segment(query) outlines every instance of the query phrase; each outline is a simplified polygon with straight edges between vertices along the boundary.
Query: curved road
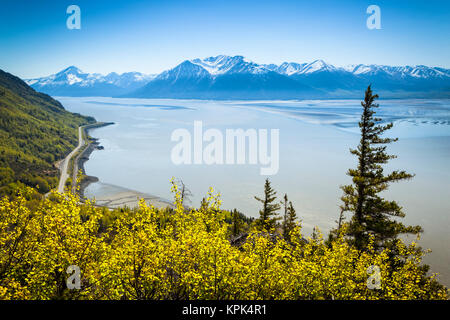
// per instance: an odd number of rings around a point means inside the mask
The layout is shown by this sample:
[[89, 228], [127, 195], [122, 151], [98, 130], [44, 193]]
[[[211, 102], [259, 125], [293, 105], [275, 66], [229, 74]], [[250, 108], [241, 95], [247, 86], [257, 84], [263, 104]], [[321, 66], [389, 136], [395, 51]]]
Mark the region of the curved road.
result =
[[60, 193], [64, 193], [64, 188], [67, 180], [69, 176], [68, 171], [70, 160], [85, 144], [85, 141], [82, 136], [82, 128], [83, 126], [78, 127], [79, 139], [78, 145], [75, 149], [60, 162], [59, 167], [61, 173], [59, 182], [57, 190]]

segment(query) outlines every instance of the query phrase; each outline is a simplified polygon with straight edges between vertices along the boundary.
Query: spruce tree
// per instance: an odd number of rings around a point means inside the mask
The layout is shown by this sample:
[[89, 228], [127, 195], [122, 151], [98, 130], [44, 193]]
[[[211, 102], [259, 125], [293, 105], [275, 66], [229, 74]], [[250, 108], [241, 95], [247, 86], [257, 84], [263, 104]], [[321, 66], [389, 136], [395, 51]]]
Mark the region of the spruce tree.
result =
[[282, 227], [283, 236], [285, 240], [288, 240], [289, 233], [288, 232], [288, 226], [287, 228], [288, 222], [288, 199], [287, 194], [285, 194], [281, 203], [283, 206], [284, 211]]
[[390, 138], [382, 137], [383, 133], [393, 127], [393, 123], [381, 124], [382, 119], [374, 117], [375, 109], [380, 106], [374, 102], [379, 96], [372, 93], [371, 86], [366, 89], [364, 101], [361, 102], [363, 112], [359, 123], [361, 138], [357, 149], [349, 149], [358, 159], [358, 165], [356, 169], [349, 169], [347, 173], [352, 179], [352, 184], [340, 187], [344, 193], [341, 199], [343, 203], [342, 209], [353, 214], [347, 232], [351, 240], [358, 249], [364, 250], [367, 246], [370, 234], [375, 237], [375, 247], [389, 247], [401, 233], [418, 233], [422, 231], [421, 226], [409, 227], [391, 218], [405, 216], [401, 206], [397, 202], [384, 199], [380, 193], [388, 189], [390, 183], [411, 179], [414, 175], [401, 171], [394, 171], [386, 175], [382, 166], [397, 156], [386, 154], [387, 145], [398, 140], [397, 138]]
[[290, 234], [296, 225], [296, 223], [297, 217], [296, 212], [291, 201], [289, 201], [286, 226], [285, 229], [285, 239], [288, 240], [290, 239]]
[[264, 198], [262, 199], [256, 196], [255, 195], [255, 199], [263, 204], [263, 208], [259, 212], [260, 216], [257, 222], [258, 226], [261, 230], [269, 231], [274, 228], [279, 217], [277, 217], [277, 212], [280, 208], [280, 204], [275, 202], [276, 200], [276, 192], [271, 186], [269, 179], [266, 179], [264, 189]]
[[231, 213], [232, 222], [231, 223], [231, 232], [233, 236], [237, 236], [238, 235], [242, 232], [243, 226], [243, 222], [241, 218], [240, 217], [240, 212], [235, 209], [233, 209], [233, 210]]
[[296, 224], [296, 221], [297, 217], [296, 212], [291, 201], [288, 200], [287, 194], [285, 194], [281, 203], [283, 205], [284, 213], [282, 226], [283, 238], [287, 241], [289, 241], [290, 234], [291, 232], [294, 228]]
[[288, 211], [288, 215], [287, 228], [289, 233], [292, 231], [295, 226], [297, 218], [296, 212], [291, 201], [289, 201]]

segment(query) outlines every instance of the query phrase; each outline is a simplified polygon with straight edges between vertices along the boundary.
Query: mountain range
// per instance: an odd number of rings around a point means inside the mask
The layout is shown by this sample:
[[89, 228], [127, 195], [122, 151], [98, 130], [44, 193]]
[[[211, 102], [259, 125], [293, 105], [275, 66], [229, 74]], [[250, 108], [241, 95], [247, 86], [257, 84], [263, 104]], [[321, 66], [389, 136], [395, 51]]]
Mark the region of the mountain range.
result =
[[45, 77], [33, 79], [25, 79], [24, 81], [33, 88], [38, 91], [46, 93], [53, 96], [119, 96], [133, 91], [143, 86], [153, 79], [155, 75], [147, 75], [137, 72], [128, 72], [120, 75], [114, 72], [110, 73], [105, 76], [97, 73], [85, 73], [75, 66], [71, 66], [55, 74]]
[[102, 96], [148, 98], [226, 99], [293, 99], [316, 98], [359, 98], [364, 88], [371, 84], [377, 92], [385, 98], [450, 98], [450, 69], [420, 65], [414, 66], [396, 66], [356, 64], [343, 67], [336, 67], [321, 60], [316, 60], [310, 63], [285, 62], [280, 65], [272, 64], [258, 64], [248, 60], [241, 56], [232, 56], [221, 55], [202, 59], [186, 60], [173, 68], [156, 75], [148, 75], [137, 72], [131, 72], [122, 74], [112, 73], [107, 75], [83, 73], [80, 69], [72, 66], [56, 74], [47, 77], [24, 80], [35, 89], [54, 96]]

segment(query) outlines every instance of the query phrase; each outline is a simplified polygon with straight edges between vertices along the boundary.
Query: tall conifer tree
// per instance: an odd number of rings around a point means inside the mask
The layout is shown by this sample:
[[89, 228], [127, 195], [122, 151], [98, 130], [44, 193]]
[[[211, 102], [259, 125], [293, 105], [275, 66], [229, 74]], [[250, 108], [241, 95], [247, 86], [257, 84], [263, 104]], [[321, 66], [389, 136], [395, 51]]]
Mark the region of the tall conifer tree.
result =
[[287, 194], [285, 194], [282, 201], [281, 200], [281, 204], [283, 207], [284, 211], [282, 227], [283, 236], [286, 241], [288, 238], [288, 207], [288, 199]]
[[277, 217], [277, 212], [280, 208], [280, 204], [275, 202], [276, 200], [276, 192], [271, 186], [269, 179], [266, 179], [264, 189], [264, 198], [262, 199], [256, 196], [255, 195], [255, 199], [263, 204], [263, 208], [259, 212], [260, 216], [257, 222], [259, 227], [263, 230], [269, 231], [274, 228], [279, 217]]
[[289, 240], [290, 234], [296, 225], [296, 223], [297, 217], [296, 212], [291, 201], [289, 201], [288, 210], [286, 227], [285, 236], [286, 241], [287, 240]]
[[367, 246], [370, 233], [375, 237], [375, 247], [389, 247], [399, 234], [406, 233], [418, 233], [423, 230], [418, 226], [412, 227], [406, 226], [391, 217], [405, 217], [401, 206], [395, 201], [387, 200], [381, 197], [380, 193], [388, 189], [390, 183], [410, 179], [414, 175], [401, 171], [394, 171], [386, 175], [382, 166], [397, 156], [386, 154], [387, 145], [398, 140], [397, 138], [390, 138], [382, 137], [383, 133], [393, 127], [393, 123], [381, 124], [381, 118], [374, 117], [375, 109], [380, 106], [374, 102], [379, 96], [373, 94], [370, 85], [366, 90], [364, 99], [361, 103], [363, 111], [359, 125], [361, 133], [361, 138], [357, 149], [351, 149], [350, 152], [358, 157], [358, 165], [356, 169], [349, 169], [347, 173], [352, 179], [352, 184], [340, 187], [344, 193], [342, 197], [343, 204], [342, 209], [353, 213], [352, 219], [349, 223], [348, 234], [358, 249], [363, 250]]
[[283, 238], [287, 241], [291, 240], [290, 239], [290, 234], [291, 232], [294, 228], [296, 224], [297, 217], [295, 209], [293, 206], [292, 202], [288, 200], [287, 194], [285, 194], [281, 203], [283, 205], [284, 213], [282, 226]]

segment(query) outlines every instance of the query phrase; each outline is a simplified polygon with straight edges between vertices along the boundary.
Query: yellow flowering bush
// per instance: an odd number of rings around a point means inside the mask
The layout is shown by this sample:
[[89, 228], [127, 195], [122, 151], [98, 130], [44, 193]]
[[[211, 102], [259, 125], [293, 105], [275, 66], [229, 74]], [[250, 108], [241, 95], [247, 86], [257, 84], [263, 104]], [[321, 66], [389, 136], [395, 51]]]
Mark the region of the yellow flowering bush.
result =
[[[91, 291], [87, 284], [97, 279], [98, 262], [106, 258], [104, 255], [107, 244], [103, 241], [103, 236], [98, 233], [100, 214], [92, 205], [82, 206], [78, 205], [78, 198], [72, 195], [66, 196], [55, 193], [53, 201], [45, 200], [36, 208], [32, 210], [28, 207], [24, 196], [20, 195], [16, 200], [10, 201], [5, 198], [0, 201], [0, 295], [3, 291], [3, 298], [32, 299], [58, 299], [84, 297], [90, 296]], [[69, 265], [77, 265], [83, 272], [83, 279], [85, 283], [85, 289], [79, 291], [67, 290], [66, 281], [68, 275], [66, 271]]]
[[[228, 224], [225, 220], [226, 213], [220, 209], [220, 196], [211, 189], [201, 209], [184, 208], [178, 187], [174, 183], [175, 207], [162, 210], [147, 206], [143, 200], [137, 210], [122, 210], [114, 219], [104, 216], [111, 212], [90, 203], [80, 204], [77, 196], [72, 194], [55, 194], [32, 207], [22, 194], [14, 200], [0, 199], [0, 299], [447, 299], [447, 290], [435, 281], [435, 275], [427, 276], [421, 264], [423, 252], [417, 249], [416, 244], [406, 245], [400, 241], [397, 246], [398, 254], [392, 255], [388, 249], [381, 251], [374, 250], [371, 243], [366, 251], [358, 251], [340, 236], [326, 244], [321, 236], [304, 239], [299, 225], [290, 233], [290, 241], [285, 240], [273, 231], [251, 231], [243, 246], [232, 246], [228, 236]], [[81, 271], [81, 289], [67, 289], [66, 281], [69, 275], [66, 271], [69, 265], [77, 265]], [[380, 272], [380, 288], [369, 289], [367, 269], [376, 265]]]

